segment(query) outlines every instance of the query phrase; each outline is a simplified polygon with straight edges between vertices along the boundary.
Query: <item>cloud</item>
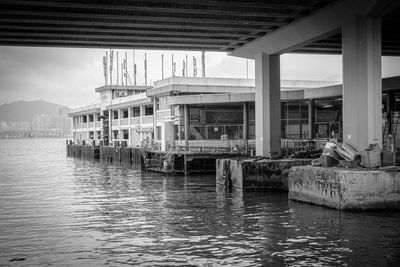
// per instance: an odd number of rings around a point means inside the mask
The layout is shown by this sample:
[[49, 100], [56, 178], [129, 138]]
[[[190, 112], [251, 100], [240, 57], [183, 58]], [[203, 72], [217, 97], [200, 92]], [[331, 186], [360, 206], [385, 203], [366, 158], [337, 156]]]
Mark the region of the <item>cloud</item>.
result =
[[[16, 47], [0, 47], [0, 103], [22, 100], [35, 100], [40, 99], [73, 107], [77, 107], [89, 104], [98, 98], [98, 94], [93, 90], [104, 84], [103, 67], [103, 57], [109, 50], [101, 49]], [[281, 75], [282, 79], [321, 80], [336, 80], [340, 81], [342, 77], [341, 56], [290, 54], [281, 55]], [[193, 77], [193, 56], [197, 61], [197, 77], [202, 77], [201, 52], [195, 51], [171, 51], [135, 50], [135, 61], [137, 65], [137, 85], [144, 85], [144, 58], [146, 53], [147, 59], [148, 84], [162, 78], [162, 70], [161, 57], [164, 56], [164, 78], [170, 77], [172, 73], [172, 54], [176, 63], [176, 76], [182, 76], [183, 61], [188, 57], [188, 75]], [[241, 58], [227, 56], [226, 53], [206, 52], [206, 76], [212, 77], [246, 78], [246, 60]], [[400, 75], [400, 58], [384, 58], [382, 62], [383, 77]], [[128, 69], [130, 77], [133, 83], [133, 50], [119, 50], [119, 65], [127, 52], [128, 60]], [[254, 60], [248, 60], [248, 78], [254, 78]], [[115, 53], [113, 81], [116, 82], [116, 50]]]

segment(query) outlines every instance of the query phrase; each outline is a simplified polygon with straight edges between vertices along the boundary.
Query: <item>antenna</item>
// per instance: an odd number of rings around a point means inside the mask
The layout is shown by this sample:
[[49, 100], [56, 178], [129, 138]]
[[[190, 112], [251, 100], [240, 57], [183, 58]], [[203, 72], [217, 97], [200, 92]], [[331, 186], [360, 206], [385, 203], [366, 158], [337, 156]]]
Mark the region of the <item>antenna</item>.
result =
[[114, 51], [110, 49], [110, 70], [109, 68], [110, 72], [110, 85], [112, 85], [112, 77], [113, 65], [113, 61]]
[[145, 86], [147, 86], [147, 54], [145, 53], [144, 65], [145, 71]]
[[164, 57], [162, 53], [161, 58], [162, 63], [161, 61], [162, 67], [162, 79], [164, 79]]
[[185, 77], [185, 60], [183, 60], [182, 74], [183, 77]]
[[125, 58], [124, 65], [125, 73], [124, 71], [125, 79], [125, 85], [128, 85], [128, 77], [127, 72], [128, 74], [127, 63], [127, 52], [125, 52]]
[[193, 77], [197, 77], [197, 60], [195, 56], [193, 56]]
[[108, 54], [106, 50], [106, 54], [107, 55], [103, 56], [103, 68], [104, 72], [105, 84], [107, 87], [108, 83]]
[[133, 50], [133, 59], [134, 73], [134, 86], [136, 86], [136, 81], [137, 69], [135, 61], [135, 50]]
[[175, 76], [176, 66], [176, 65], [174, 61], [174, 56], [172, 53], [172, 76], [174, 77]]
[[205, 53], [206, 52], [202, 51], [202, 77], [205, 78]]
[[119, 54], [117, 50], [117, 85], [119, 85]]

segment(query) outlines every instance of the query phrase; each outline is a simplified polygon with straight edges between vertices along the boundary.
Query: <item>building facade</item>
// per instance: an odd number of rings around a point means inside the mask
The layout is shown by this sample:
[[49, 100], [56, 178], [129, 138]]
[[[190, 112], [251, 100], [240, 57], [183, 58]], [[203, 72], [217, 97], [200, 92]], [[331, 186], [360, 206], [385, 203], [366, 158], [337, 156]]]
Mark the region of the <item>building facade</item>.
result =
[[[73, 120], [73, 141], [77, 143], [82, 142], [99, 145], [115, 145], [115, 142], [123, 142], [132, 147], [145, 147], [150, 149], [166, 151], [173, 149], [182, 150], [212, 150], [220, 148], [244, 147], [252, 149], [255, 145], [255, 103], [254, 80], [247, 79], [171, 77], [154, 83], [154, 87], [132, 86], [103, 86], [96, 89], [100, 96], [100, 103], [76, 109], [69, 113]], [[283, 81], [281, 83], [281, 138], [287, 140], [300, 140], [342, 138], [342, 86], [337, 82], [297, 81]], [[383, 97], [384, 105], [383, 116], [387, 135], [397, 133], [397, 124], [400, 105], [397, 100], [395, 91], [400, 83], [400, 79], [394, 78], [383, 79]]]

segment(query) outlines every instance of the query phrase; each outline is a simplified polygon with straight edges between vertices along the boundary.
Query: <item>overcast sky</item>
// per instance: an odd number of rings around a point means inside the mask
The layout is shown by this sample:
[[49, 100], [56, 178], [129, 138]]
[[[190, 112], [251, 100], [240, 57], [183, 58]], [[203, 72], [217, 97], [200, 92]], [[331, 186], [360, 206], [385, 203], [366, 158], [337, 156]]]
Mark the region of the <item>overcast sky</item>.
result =
[[[95, 88], [104, 85], [103, 65], [102, 61], [107, 49], [50, 48], [8, 47], [0, 47], [0, 104], [23, 100], [43, 100], [68, 106], [72, 108], [90, 104], [97, 100], [98, 94], [94, 92]], [[288, 54], [281, 56], [281, 73], [282, 79], [321, 80], [341, 81], [341, 56]], [[144, 55], [147, 54], [148, 68], [148, 81], [152, 82], [161, 79], [161, 55], [164, 54], [164, 77], [171, 77], [171, 56], [173, 52], [176, 65], [176, 75], [181, 76], [183, 61], [188, 54], [189, 64], [188, 75], [193, 76], [193, 70], [192, 59], [194, 55], [197, 59], [198, 76], [201, 76], [201, 52], [167, 51], [153, 51], [136, 50], [137, 80], [139, 85], [144, 84]], [[224, 53], [206, 52], [206, 77], [246, 78], [246, 59], [228, 56]], [[384, 77], [400, 75], [400, 58], [388, 58], [384, 57], [382, 69]], [[120, 64], [127, 51], [128, 55], [128, 71], [133, 81], [133, 50], [114, 50], [114, 72], [113, 77], [116, 81], [116, 51], [119, 52]], [[254, 78], [254, 61], [248, 60], [248, 78]]]

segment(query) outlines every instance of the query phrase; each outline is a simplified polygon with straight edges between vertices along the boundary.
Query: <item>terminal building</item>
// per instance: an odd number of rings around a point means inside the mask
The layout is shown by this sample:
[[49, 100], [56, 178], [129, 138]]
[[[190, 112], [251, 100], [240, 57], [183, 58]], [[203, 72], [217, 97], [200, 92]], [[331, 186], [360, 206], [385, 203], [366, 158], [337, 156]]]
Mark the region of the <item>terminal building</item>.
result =
[[[181, 151], [207, 151], [239, 149], [248, 152], [255, 149], [255, 139], [256, 133], [254, 80], [246, 79], [174, 77], [155, 82], [153, 87], [136, 86], [107, 85], [95, 89], [100, 95], [100, 103], [76, 109], [68, 113], [73, 119], [73, 142], [110, 146], [124, 142], [130, 147], [143, 147], [151, 150], [168, 151], [172, 150]], [[281, 111], [280, 115], [281, 127], [281, 146], [286, 146], [288, 140], [298, 141], [311, 140], [323, 142], [331, 138], [343, 139], [342, 108], [342, 84], [334, 81], [305, 81], [283, 80], [281, 84]], [[383, 78], [382, 113], [384, 144], [400, 144], [397, 128], [399, 122], [400, 98], [400, 77]]]

